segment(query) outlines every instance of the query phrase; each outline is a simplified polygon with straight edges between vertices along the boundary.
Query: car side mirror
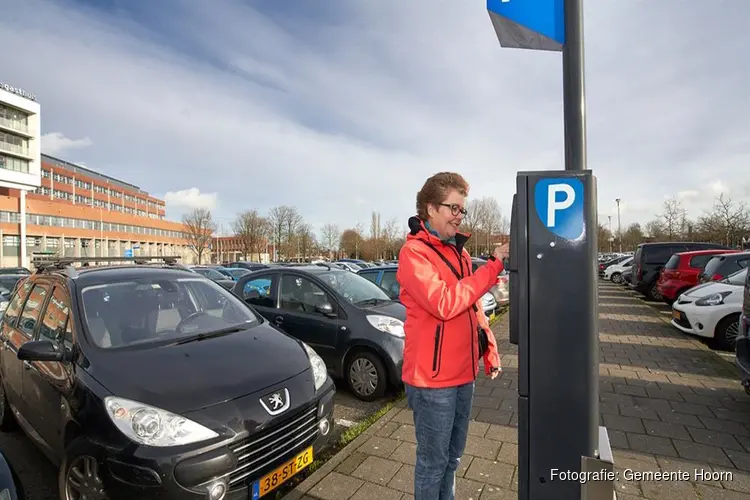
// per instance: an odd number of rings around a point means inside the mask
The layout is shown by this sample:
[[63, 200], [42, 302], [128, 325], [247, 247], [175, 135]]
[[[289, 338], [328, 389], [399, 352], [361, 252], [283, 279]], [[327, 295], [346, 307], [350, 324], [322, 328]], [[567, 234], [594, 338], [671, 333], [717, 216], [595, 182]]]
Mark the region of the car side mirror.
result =
[[327, 316], [333, 316], [335, 315], [332, 304], [328, 303], [330, 302], [324, 302], [326, 303], [319, 304], [315, 306], [315, 310]]
[[19, 348], [17, 355], [19, 360], [28, 361], [56, 362], [68, 361], [72, 361], [73, 356], [72, 352], [65, 349], [59, 349], [51, 340], [40, 340], [38, 341], [31, 341], [24, 344]]

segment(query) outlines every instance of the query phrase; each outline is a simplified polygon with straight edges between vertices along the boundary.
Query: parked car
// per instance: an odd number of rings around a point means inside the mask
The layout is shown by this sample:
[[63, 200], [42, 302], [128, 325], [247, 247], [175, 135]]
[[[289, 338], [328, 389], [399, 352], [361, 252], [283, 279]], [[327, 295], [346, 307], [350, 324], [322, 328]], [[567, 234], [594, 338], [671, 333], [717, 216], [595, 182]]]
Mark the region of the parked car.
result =
[[630, 287], [632, 283], [633, 268], [631, 262], [631, 266], [622, 271], [622, 284], [628, 287]]
[[682, 242], [655, 242], [653, 243], [643, 243], [638, 246], [634, 254], [632, 284], [634, 289], [651, 300], [660, 301], [661, 297], [658, 290], [657, 283], [661, 269], [675, 253], [708, 249], [721, 249], [730, 250], [727, 246], [710, 243]]
[[28, 276], [28, 275], [32, 274], [30, 270], [24, 267], [6, 267], [4, 268], [0, 268], [0, 275], [24, 275]]
[[231, 278], [227, 278], [224, 274], [212, 268], [204, 266], [192, 266], [191, 270], [213, 281], [227, 289], [231, 290], [234, 285], [235, 281]]
[[728, 251], [721, 249], [710, 249], [676, 253], [667, 262], [664, 266], [657, 281], [657, 288], [659, 293], [665, 302], [671, 305], [676, 299], [680, 295], [689, 289], [697, 285], [699, 275], [710, 260], [718, 254], [726, 254]]
[[242, 268], [250, 270], [248, 271], [253, 271], [268, 268], [272, 266], [269, 264], [265, 264], [252, 262], [240, 261], [228, 263], [225, 267], [230, 268]]
[[352, 262], [344, 261], [339, 261], [332, 263], [338, 267], [344, 269], [353, 273], [356, 273], [364, 268], [356, 263]]
[[362, 400], [373, 401], [382, 397], [388, 388], [401, 385], [401, 369], [403, 358], [405, 309], [402, 304], [394, 300], [380, 287], [355, 273], [325, 265], [302, 266], [271, 268], [254, 272], [239, 279], [232, 290], [267, 319], [288, 334], [307, 343], [322, 357], [333, 377], [345, 380], [355, 396]]
[[[19, 285], [0, 324], [0, 428], [7, 430], [17, 424], [59, 467], [59, 499], [66, 500], [82, 498], [120, 500], [249, 498], [270, 492], [314, 460], [331, 438], [334, 386], [321, 359], [309, 346], [279, 331], [228, 290], [176, 263], [176, 258], [152, 258], [154, 264], [70, 267], [81, 258], [58, 258]], [[94, 257], [84, 262], [112, 262], [126, 258]]]
[[7, 459], [4, 453], [0, 449], [0, 500], [25, 500], [25, 494], [22, 483], [19, 479], [15, 470]]
[[617, 256], [617, 257], [598, 264], [599, 276], [604, 277], [606, 269], [614, 265], [620, 264], [625, 261], [633, 258], [629, 256]]
[[25, 274], [0, 274], [0, 318], [2, 317], [9, 303], [10, 298], [18, 283], [23, 279], [28, 278], [29, 275]]
[[623, 272], [628, 269], [632, 267], [633, 256], [627, 257], [620, 262], [606, 267], [603, 274], [603, 278], [608, 281], [618, 284], [623, 283]]
[[[380, 287], [394, 300], [400, 300], [400, 285], [396, 278], [396, 273], [399, 266], [389, 265], [386, 265], [375, 268], [360, 270], [357, 274], [372, 282]], [[499, 305], [493, 293], [488, 292], [482, 296], [482, 308], [485, 314], [490, 320], [494, 319]]]
[[742, 252], [732, 251], [713, 256], [708, 262], [698, 276], [698, 283], [704, 283], [720, 280], [740, 270], [750, 266], [750, 252]]
[[747, 273], [744, 289], [743, 306], [738, 327], [739, 329], [735, 349], [735, 363], [740, 373], [741, 381], [746, 393], [750, 394], [750, 273]]
[[680, 295], [672, 307], [672, 324], [683, 332], [707, 338], [712, 338], [720, 349], [734, 350], [739, 328], [740, 315], [743, 305], [744, 286], [747, 276], [747, 269], [743, 269], [720, 281], [699, 285]]

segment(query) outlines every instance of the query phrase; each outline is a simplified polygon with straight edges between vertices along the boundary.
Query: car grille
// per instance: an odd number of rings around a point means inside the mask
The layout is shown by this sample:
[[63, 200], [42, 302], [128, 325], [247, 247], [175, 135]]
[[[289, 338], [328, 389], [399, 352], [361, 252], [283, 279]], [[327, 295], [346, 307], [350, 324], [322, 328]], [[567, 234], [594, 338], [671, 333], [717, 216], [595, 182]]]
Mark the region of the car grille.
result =
[[234, 444], [231, 448], [237, 459], [238, 467], [228, 475], [230, 490], [246, 486], [247, 480], [265, 472], [312, 444], [318, 434], [317, 406], [313, 405], [298, 412], [294, 415], [274, 426], [252, 435]]

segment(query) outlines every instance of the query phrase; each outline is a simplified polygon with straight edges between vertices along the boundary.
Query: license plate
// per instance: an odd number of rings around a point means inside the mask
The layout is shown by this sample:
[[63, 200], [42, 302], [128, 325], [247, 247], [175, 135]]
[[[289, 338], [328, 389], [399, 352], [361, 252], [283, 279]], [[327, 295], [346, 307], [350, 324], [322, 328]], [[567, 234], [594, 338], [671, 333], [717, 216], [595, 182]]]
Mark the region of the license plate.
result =
[[681, 314], [680, 311], [674, 310], [673, 309], [672, 314], [673, 318], [677, 320], [678, 320], [681, 318]]
[[254, 500], [262, 497], [280, 486], [313, 462], [313, 447], [309, 447], [284, 464], [283, 464], [273, 471], [265, 475], [252, 484], [252, 493], [251, 498]]

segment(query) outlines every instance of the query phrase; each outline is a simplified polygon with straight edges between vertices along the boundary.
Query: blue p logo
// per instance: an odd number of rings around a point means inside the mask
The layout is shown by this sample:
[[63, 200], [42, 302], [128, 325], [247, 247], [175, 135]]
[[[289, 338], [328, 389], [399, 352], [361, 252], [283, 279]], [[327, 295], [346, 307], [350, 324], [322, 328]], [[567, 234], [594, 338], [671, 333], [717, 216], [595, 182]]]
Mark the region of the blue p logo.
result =
[[569, 240], [575, 240], [581, 237], [585, 232], [584, 217], [584, 190], [583, 183], [577, 178], [557, 178], [555, 179], [542, 179], [535, 185], [535, 205], [537, 214], [546, 227], [557, 236]]

